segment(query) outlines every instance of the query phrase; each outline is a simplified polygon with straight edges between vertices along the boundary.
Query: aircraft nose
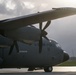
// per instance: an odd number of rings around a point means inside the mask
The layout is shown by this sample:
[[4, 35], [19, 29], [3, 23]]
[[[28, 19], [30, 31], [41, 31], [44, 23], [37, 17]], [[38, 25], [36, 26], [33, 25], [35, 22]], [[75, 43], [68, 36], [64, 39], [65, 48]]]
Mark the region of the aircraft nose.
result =
[[63, 62], [68, 60], [69, 59], [69, 55], [65, 52], [64, 53]]

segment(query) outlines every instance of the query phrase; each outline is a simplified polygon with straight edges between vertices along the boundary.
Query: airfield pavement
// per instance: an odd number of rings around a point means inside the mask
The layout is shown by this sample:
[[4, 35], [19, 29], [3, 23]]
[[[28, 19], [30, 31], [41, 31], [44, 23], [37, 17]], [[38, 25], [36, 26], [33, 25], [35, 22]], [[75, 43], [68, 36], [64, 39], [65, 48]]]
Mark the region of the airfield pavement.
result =
[[45, 70], [36, 70], [32, 72], [33, 71], [28, 72], [26, 68], [18, 69], [0, 69], [0, 75], [76, 75], [76, 67], [59, 67], [55, 66], [57, 67], [53, 67], [53, 72], [49, 73], [51, 72], [46, 73], [46, 72], [43, 71]]

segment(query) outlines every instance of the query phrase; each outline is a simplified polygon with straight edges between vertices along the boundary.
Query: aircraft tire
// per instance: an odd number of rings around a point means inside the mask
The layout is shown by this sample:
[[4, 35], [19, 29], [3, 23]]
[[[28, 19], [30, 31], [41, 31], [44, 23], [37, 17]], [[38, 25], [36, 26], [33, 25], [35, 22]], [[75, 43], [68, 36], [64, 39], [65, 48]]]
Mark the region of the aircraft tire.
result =
[[52, 72], [53, 68], [51, 67], [45, 67], [44, 70], [46, 72]]
[[28, 68], [28, 71], [32, 71], [36, 68]]

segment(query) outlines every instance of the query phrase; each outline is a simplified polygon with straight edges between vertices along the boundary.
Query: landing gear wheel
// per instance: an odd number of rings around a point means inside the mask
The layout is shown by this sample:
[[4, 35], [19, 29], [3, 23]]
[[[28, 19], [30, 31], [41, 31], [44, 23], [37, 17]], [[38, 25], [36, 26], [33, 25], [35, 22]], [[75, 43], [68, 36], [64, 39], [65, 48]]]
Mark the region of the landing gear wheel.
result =
[[45, 67], [44, 70], [46, 72], [52, 72], [53, 68], [51, 67]]
[[28, 71], [32, 71], [36, 68], [28, 68]]

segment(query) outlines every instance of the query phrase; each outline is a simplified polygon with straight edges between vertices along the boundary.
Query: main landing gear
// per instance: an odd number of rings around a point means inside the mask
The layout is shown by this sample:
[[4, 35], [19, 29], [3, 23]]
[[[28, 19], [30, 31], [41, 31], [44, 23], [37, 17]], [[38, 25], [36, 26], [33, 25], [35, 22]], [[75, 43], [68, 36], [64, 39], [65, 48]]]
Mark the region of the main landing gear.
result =
[[53, 68], [51, 67], [44, 67], [44, 71], [47, 72], [52, 72]]
[[53, 68], [51, 67], [46, 67], [42, 68], [29, 68], [28, 71], [38, 70], [43, 69], [44, 69], [45, 72], [52, 72]]

